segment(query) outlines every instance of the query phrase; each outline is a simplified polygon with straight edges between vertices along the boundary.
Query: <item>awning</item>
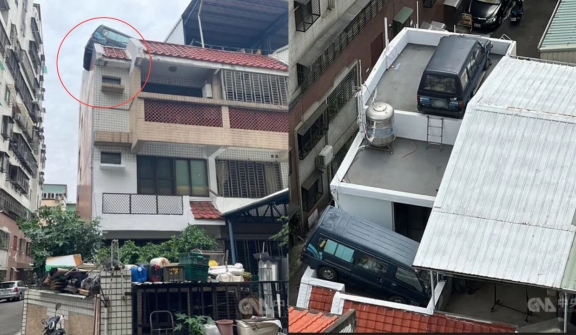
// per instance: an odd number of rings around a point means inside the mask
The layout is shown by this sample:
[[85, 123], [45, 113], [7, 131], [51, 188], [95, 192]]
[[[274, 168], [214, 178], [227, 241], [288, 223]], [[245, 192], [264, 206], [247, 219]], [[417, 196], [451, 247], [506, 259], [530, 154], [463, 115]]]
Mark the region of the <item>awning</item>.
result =
[[12, 267], [11, 270], [15, 272], [19, 272], [19, 270], [18, 270], [14, 267]]
[[17, 268], [20, 269], [27, 269], [31, 268], [31, 267], [30, 263], [21, 262], [17, 262]]

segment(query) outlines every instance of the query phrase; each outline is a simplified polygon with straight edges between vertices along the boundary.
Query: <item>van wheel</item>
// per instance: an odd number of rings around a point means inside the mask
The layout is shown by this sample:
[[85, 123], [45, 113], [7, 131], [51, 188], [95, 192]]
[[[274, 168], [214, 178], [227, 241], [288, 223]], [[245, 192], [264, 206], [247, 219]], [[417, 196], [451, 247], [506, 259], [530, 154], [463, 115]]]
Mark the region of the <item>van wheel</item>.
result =
[[406, 300], [403, 298], [399, 296], [392, 296], [388, 298], [388, 301], [402, 304], [406, 304]]
[[322, 279], [330, 281], [335, 281], [337, 278], [337, 274], [335, 270], [327, 267], [322, 267], [318, 269], [318, 276]]

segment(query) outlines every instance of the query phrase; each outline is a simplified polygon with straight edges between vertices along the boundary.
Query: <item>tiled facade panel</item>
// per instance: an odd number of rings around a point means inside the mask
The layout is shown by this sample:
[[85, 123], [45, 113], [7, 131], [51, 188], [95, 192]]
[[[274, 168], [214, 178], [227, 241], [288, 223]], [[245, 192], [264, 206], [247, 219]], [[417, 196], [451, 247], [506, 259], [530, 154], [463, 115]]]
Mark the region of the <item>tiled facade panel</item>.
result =
[[[93, 170], [93, 195], [100, 198], [100, 193], [136, 193], [137, 189], [136, 170], [137, 172], [136, 156], [130, 152], [128, 148], [116, 147], [94, 147], [92, 170]], [[121, 153], [121, 165], [125, 167], [120, 170], [115, 169], [111, 170], [101, 168], [101, 152], [116, 153]], [[94, 199], [93, 205], [101, 203], [101, 199]], [[94, 216], [101, 209], [92, 208]]]
[[145, 142], [140, 150], [138, 155], [160, 156], [179, 158], [204, 158], [204, 151], [203, 147], [186, 144], [169, 143], [149, 142]]
[[129, 111], [125, 110], [117, 109], [93, 109], [94, 117], [94, 131], [122, 132], [130, 132], [130, 126]]
[[[134, 93], [131, 90], [129, 80], [129, 68], [105, 67], [98, 66], [94, 68], [94, 105], [103, 107], [110, 106], [114, 106], [122, 103], [131, 98]], [[121, 83], [124, 87], [124, 91], [121, 93], [102, 92], [102, 77], [109, 77], [121, 79]], [[115, 108], [127, 110], [129, 108], [130, 104], [128, 103]]]
[[144, 102], [145, 117], [145, 121], [150, 122], [177, 124], [202, 126], [211, 127], [223, 127], [222, 114], [222, 110], [220, 106], [195, 104], [191, 103], [173, 102], [146, 99]]
[[288, 132], [288, 113], [284, 112], [275, 112], [244, 109], [231, 107], [229, 108], [230, 122], [230, 127], [236, 129], [254, 130], [276, 132]]

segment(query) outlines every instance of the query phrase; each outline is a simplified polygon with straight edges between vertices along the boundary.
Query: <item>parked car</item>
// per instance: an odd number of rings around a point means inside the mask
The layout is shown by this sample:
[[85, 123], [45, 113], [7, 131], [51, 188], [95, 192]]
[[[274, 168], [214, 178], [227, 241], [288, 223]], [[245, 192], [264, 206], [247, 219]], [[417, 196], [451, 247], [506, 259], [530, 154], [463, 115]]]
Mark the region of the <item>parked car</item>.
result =
[[24, 292], [27, 290], [27, 286], [21, 281], [8, 281], [0, 283], [0, 301], [5, 299], [11, 301], [19, 301], [23, 300], [24, 296]]
[[469, 8], [469, 14], [471, 14], [473, 21], [473, 27], [483, 29], [491, 29], [499, 27], [502, 23], [515, 2], [514, 0], [471, 0]]
[[311, 268], [316, 270], [319, 278], [331, 281], [340, 281], [346, 284], [358, 287], [375, 294], [378, 298], [400, 303], [426, 307], [429, 301], [431, 292], [429, 282], [429, 277], [426, 272], [414, 269], [412, 265], [419, 243], [375, 223], [353, 216], [330, 205], [324, 212], [314, 230], [310, 233], [301, 253], [301, 260]]
[[463, 118], [467, 104], [479, 87], [485, 72], [491, 64], [489, 55], [493, 45], [489, 40], [455, 35], [442, 37], [435, 51], [423, 73], [417, 93], [417, 108], [421, 113], [457, 118]]

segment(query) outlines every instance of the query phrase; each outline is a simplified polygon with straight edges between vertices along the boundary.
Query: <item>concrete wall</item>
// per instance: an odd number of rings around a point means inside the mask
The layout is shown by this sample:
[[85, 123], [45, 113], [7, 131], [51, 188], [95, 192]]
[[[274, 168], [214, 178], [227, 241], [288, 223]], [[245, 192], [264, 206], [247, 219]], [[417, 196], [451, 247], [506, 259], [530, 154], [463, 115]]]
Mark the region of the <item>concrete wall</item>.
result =
[[545, 60], [561, 62], [570, 63], [576, 63], [576, 50], [565, 50], [567, 51], [559, 50], [555, 50], [553, 51], [540, 51], [540, 59]]
[[339, 208], [348, 213], [378, 224], [386, 228], [395, 231], [393, 202], [384, 200], [369, 198], [363, 198], [346, 194], [339, 194], [337, 202]]
[[56, 314], [54, 309], [57, 303], [63, 304], [57, 313], [64, 316], [63, 326], [67, 334], [82, 335], [127, 335], [132, 334], [132, 308], [130, 274], [128, 270], [124, 270], [123, 277], [118, 272], [113, 275], [109, 273], [101, 272], [101, 279], [102, 292], [109, 302], [108, 308], [106, 307], [100, 296], [87, 298], [81, 295], [61, 294], [53, 291], [37, 290], [28, 290], [25, 295], [22, 325], [22, 335], [34, 335], [41, 334], [43, 329], [42, 319], [48, 319]]
[[[7, 260], [0, 258], [0, 268], [6, 271], [6, 280], [15, 280], [19, 278], [17, 273], [11, 271], [12, 268], [20, 268], [19, 264], [28, 264], [32, 262], [32, 257], [26, 255], [26, 250], [20, 250], [20, 240], [25, 239], [28, 243], [29, 241], [18, 228], [16, 221], [4, 214], [0, 214], [0, 229], [1, 229], [10, 234], [10, 238], [9, 249], [4, 252], [8, 257]], [[16, 236], [16, 242], [13, 240]]]

